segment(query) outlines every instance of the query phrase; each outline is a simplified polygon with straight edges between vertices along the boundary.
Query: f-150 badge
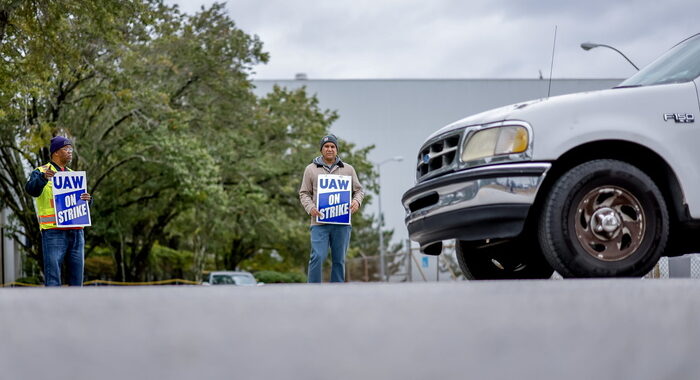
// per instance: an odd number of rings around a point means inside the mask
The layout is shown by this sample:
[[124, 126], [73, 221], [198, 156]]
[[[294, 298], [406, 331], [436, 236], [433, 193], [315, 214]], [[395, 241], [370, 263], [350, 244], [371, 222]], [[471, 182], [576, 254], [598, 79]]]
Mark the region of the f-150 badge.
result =
[[674, 120], [677, 123], [693, 123], [694, 121], [694, 115], [692, 114], [676, 113], [666, 113], [663, 115], [664, 121]]

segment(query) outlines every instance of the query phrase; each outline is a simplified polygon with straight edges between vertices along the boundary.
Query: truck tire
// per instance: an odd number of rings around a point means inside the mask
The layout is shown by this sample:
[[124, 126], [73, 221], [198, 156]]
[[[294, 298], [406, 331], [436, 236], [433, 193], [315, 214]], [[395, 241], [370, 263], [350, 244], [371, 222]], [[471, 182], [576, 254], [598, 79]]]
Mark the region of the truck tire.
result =
[[650, 177], [633, 165], [618, 160], [602, 159], [587, 162], [571, 169], [556, 181], [547, 198], [540, 218], [539, 239], [545, 258], [564, 277], [641, 277], [650, 271], [658, 261], [667, 243], [669, 232], [669, 218], [666, 203], [661, 193]]
[[545, 279], [551, 277], [553, 270], [541, 254], [536, 250], [523, 249], [523, 244], [517, 240], [509, 240], [486, 244], [478, 242], [457, 241], [456, 254], [459, 265], [465, 277], [470, 280], [526, 279]]

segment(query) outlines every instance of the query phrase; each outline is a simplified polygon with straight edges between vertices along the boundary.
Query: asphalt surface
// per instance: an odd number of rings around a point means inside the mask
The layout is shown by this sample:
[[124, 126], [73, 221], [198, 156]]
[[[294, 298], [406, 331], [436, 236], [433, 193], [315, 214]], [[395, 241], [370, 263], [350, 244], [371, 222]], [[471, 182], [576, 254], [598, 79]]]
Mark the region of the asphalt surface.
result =
[[315, 285], [268, 285], [256, 288], [224, 287], [140, 287], [120, 288], [0, 289], [0, 379], [475, 379], [700, 379], [700, 281], [688, 279], [635, 280], [594, 280]]

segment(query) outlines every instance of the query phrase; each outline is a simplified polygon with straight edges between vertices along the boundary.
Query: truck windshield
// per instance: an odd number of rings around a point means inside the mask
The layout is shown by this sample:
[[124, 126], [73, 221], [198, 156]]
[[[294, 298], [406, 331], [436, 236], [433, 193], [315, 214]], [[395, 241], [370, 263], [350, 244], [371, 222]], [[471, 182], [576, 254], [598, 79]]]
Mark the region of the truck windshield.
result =
[[243, 275], [234, 275], [233, 278], [236, 285], [256, 285], [256, 281], [253, 276]]
[[633, 76], [621, 83], [618, 87], [631, 87], [675, 83], [679, 83], [691, 81], [700, 76], [700, 33], [680, 43], [674, 47]]

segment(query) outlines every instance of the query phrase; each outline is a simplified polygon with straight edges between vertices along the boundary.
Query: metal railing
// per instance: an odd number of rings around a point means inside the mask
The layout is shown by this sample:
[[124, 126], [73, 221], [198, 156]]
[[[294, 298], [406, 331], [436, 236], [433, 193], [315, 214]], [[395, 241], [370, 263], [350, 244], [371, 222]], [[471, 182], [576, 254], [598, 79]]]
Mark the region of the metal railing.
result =
[[[404, 244], [404, 252], [386, 255], [387, 269], [390, 282], [460, 281], [464, 279], [456, 259], [454, 242], [446, 241], [441, 256], [429, 256], [422, 254], [417, 247], [405, 248], [411, 244]], [[700, 254], [690, 254], [679, 257], [662, 257], [657, 264], [644, 278], [649, 279], [680, 278], [689, 278], [700, 279]], [[364, 256], [346, 260], [346, 282], [382, 282], [379, 267], [380, 263], [379, 256]], [[325, 281], [330, 277], [330, 268], [325, 268]], [[551, 279], [562, 279], [561, 275], [555, 272]]]

